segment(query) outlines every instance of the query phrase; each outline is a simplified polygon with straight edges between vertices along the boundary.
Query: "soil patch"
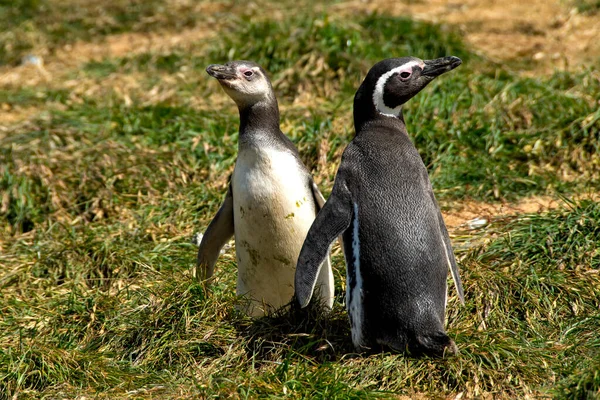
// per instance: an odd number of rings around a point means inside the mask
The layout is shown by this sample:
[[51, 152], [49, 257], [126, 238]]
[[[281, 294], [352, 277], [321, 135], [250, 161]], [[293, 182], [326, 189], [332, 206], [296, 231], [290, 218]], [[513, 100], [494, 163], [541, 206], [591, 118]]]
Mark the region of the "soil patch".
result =
[[[472, 223], [477, 224], [476, 219], [488, 221], [488, 223], [496, 217], [503, 216], [508, 216], [529, 213], [540, 213], [561, 207], [565, 202], [556, 197], [544, 196], [533, 196], [531, 197], [523, 198], [514, 203], [488, 203], [469, 200], [450, 205], [452, 209], [443, 212], [444, 220], [450, 232], [455, 231], [473, 229]], [[570, 199], [577, 201], [586, 199], [587, 200], [600, 201], [600, 194], [596, 193], [588, 193], [570, 196]]]

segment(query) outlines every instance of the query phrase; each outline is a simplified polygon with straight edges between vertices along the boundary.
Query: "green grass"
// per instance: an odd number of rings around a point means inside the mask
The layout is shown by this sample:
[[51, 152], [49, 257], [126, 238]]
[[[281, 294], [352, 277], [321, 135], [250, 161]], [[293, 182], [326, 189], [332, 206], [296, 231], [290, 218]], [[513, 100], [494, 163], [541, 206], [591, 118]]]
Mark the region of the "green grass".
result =
[[405, 115], [423, 159], [433, 172], [433, 185], [453, 196], [467, 196], [483, 198], [513, 198], [528, 194], [571, 191], [575, 188], [598, 188], [599, 178], [598, 139], [600, 135], [600, 112], [592, 99], [600, 95], [600, 85], [590, 72], [569, 75], [558, 73], [548, 78], [520, 78], [498, 71], [492, 76], [485, 74], [473, 76], [467, 67], [464, 72], [441, 78], [428, 93], [411, 101]]
[[[559, 73], [547, 78], [525, 78], [491, 64], [468, 52], [455, 32], [408, 20], [368, 15], [353, 23], [326, 18], [308, 19], [296, 29], [290, 23], [273, 21], [241, 24], [236, 32], [207, 50], [209, 55], [189, 54], [179, 50], [169, 53], [154, 54], [144, 53], [118, 60], [89, 63], [85, 68], [89, 71], [129, 74], [136, 72], [151, 75], [157, 72], [174, 74], [183, 69], [189, 71], [194, 84], [206, 85], [209, 78], [203, 73], [206, 65], [233, 57], [256, 60], [267, 67], [283, 99], [291, 99], [308, 90], [327, 100], [321, 107], [300, 106], [283, 115], [291, 127], [289, 132], [297, 142], [307, 164], [315, 167], [320, 137], [325, 134], [330, 145], [328, 156], [332, 156], [352, 138], [351, 107], [354, 90], [370, 65], [385, 57], [408, 54], [429, 58], [450, 54], [458, 55], [466, 61], [460, 68], [434, 82], [429, 88], [407, 104], [405, 114], [409, 130], [426, 164], [432, 173], [432, 180], [440, 196], [449, 198], [508, 199], [534, 194], [572, 193], [585, 187], [597, 189], [600, 184], [600, 161], [599, 157], [600, 116], [595, 99], [600, 96], [600, 84], [593, 69], [575, 74]], [[314, 126], [330, 126], [336, 118], [348, 121], [347, 128], [342, 131], [314, 130]], [[269, 37], [259, 46], [244, 46], [247, 37]], [[194, 88], [189, 84], [181, 84], [184, 97], [204, 88]], [[301, 49], [308, 49], [306, 57], [293, 57]], [[231, 49], [245, 49], [242, 54]], [[230, 108], [216, 111], [230, 113]]]
[[[192, 246], [181, 240], [155, 243], [142, 232], [121, 233], [121, 238], [106, 233], [118, 227], [82, 228], [64, 233], [65, 227], [56, 226], [35, 239], [37, 246], [15, 243], [14, 254], [35, 259], [33, 265], [20, 265], [1, 281], [4, 293], [11, 287], [12, 297], [3, 299], [3, 348], [1, 365], [9, 367], [0, 381], [10, 393], [18, 389], [53, 393], [59, 383], [83, 392], [113, 390], [121, 379], [120, 391], [160, 384], [167, 393], [188, 382], [187, 394], [235, 393], [252, 397], [288, 392], [292, 397], [315, 395], [325, 398], [361, 397], [378, 393], [451, 393], [465, 390], [472, 395], [491, 393], [518, 396], [529, 391], [558, 392], [576, 399], [579, 393], [599, 391], [596, 369], [600, 346], [596, 333], [600, 326], [596, 243], [600, 240], [600, 231], [594, 222], [600, 212], [597, 203], [573, 203], [546, 215], [526, 215], [521, 218], [495, 221], [482, 238], [496, 232], [496, 240], [459, 251], [468, 301], [463, 309], [452, 296], [449, 311], [450, 331], [461, 348], [460, 356], [445, 360], [415, 359], [387, 354], [364, 357], [353, 357], [345, 315], [342, 311], [340, 286], [335, 310], [329, 318], [297, 313], [252, 322], [236, 313], [232, 286], [235, 281], [235, 267], [231, 255], [222, 263], [218, 281], [209, 295], [180, 267], [192, 264]], [[540, 240], [548, 230], [554, 234], [550, 248], [540, 248]], [[547, 251], [564, 257], [547, 264]], [[342, 273], [341, 257], [334, 258], [337, 276]], [[576, 244], [579, 256], [564, 250]], [[80, 265], [94, 266], [86, 272]]]
[[[424, 58], [433, 58], [451, 54], [461, 57], [465, 63], [459, 69], [435, 82], [434, 87], [409, 102], [405, 114], [411, 132], [426, 164], [434, 171], [441, 171], [433, 175], [435, 186], [456, 196], [491, 197], [496, 198], [543, 192], [550, 188], [565, 190], [565, 182], [557, 182], [556, 175], [561, 173], [573, 175], [588, 174], [596, 188], [598, 184], [598, 140], [600, 136], [600, 115], [595, 101], [600, 95], [600, 84], [591, 72], [575, 75], [559, 73], [548, 79], [523, 78], [481, 60], [469, 52], [454, 31], [410, 20], [369, 15], [358, 19], [352, 24], [345, 21], [311, 17], [297, 26], [284, 22], [268, 22], [239, 24], [239, 36], [230, 36], [208, 53], [212, 60], [226, 57], [258, 60], [274, 75], [280, 92], [294, 96], [299, 87], [308, 88], [324, 97], [344, 95], [338, 102], [348, 105], [360, 79], [372, 64], [384, 58], [409, 54]], [[243, 46], [242, 41], [249, 37], [267, 36], [271, 39], [256, 46]], [[306, 56], [298, 58], [292, 54], [304, 52]], [[317, 70], [319, 74], [308, 73]]]
[[[113, 0], [94, 6], [77, 6], [63, 19], [67, 4], [32, 0], [0, 4], [8, 31], [0, 35], [0, 61], [12, 63], [32, 49], [26, 40], [7, 50], [8, 36], [32, 32], [32, 45], [51, 51], [71, 40], [101, 40], [106, 35], [125, 32], [172, 32], [206, 22], [220, 33], [210, 41], [187, 48], [176, 45], [153, 52], [135, 52], [124, 57], [88, 60], [65, 76], [94, 90], [76, 91], [80, 86], [54, 80], [43, 85], [10, 87], [0, 94], [0, 105], [40, 111], [23, 122], [0, 128], [0, 399], [80, 396], [104, 398], [176, 398], [228, 396], [250, 398], [363, 398], [408, 395], [520, 398], [527, 395], [577, 399], [600, 397], [599, 357], [600, 207], [594, 202], [564, 200], [556, 211], [497, 218], [484, 230], [459, 232], [454, 243], [465, 286], [466, 306], [460, 307], [453, 290], [448, 303], [448, 331], [460, 348], [459, 356], [442, 360], [383, 354], [366, 357], [353, 354], [343, 301], [345, 268], [339, 251], [333, 259], [337, 298], [330, 316], [296, 310], [254, 321], [236, 312], [234, 250], [220, 257], [215, 283], [206, 291], [190, 275], [196, 259], [191, 234], [204, 230], [221, 203], [237, 152], [237, 110], [203, 69], [206, 65], [240, 57], [258, 61], [270, 71], [281, 102], [283, 126], [327, 195], [341, 154], [353, 134], [351, 112], [353, 92], [370, 66], [381, 58], [412, 54], [426, 59], [451, 54], [463, 57], [464, 65], [437, 80], [405, 106], [405, 116], [410, 133], [430, 172], [437, 196], [452, 209], [465, 198], [491, 202], [562, 192], [566, 198], [597, 192], [599, 182], [600, 86], [597, 69], [528, 79], [472, 53], [454, 29], [400, 18], [358, 14], [343, 17], [302, 7], [292, 12], [279, 4], [272, 7], [282, 15], [276, 19], [256, 19], [256, 10], [238, 10], [223, 2], [215, 15], [194, 13], [185, 2], [169, 10], [159, 1], [142, 3]], [[140, 85], [129, 92], [129, 102], [106, 80], [132, 78]], [[163, 98], [148, 94], [156, 88], [172, 94]]]
[[[465, 281], [481, 282], [481, 287], [466, 289], [472, 293], [476, 293], [480, 303], [477, 308], [481, 321], [480, 327], [489, 330], [494, 323], [503, 332], [511, 332], [527, 342], [535, 350], [528, 368], [538, 367], [541, 375], [546, 374], [546, 379], [556, 383], [551, 392], [565, 398], [594, 398], [600, 394], [597, 372], [597, 360], [600, 353], [600, 342], [595, 333], [600, 327], [600, 298], [598, 294], [598, 253], [597, 244], [600, 239], [598, 226], [600, 207], [596, 202], [585, 201], [580, 203], [566, 202], [561, 209], [544, 214], [531, 214], [497, 221], [493, 229], [499, 236], [489, 243], [475, 247], [467, 252], [464, 262], [466, 272]], [[513, 348], [512, 355], [519, 353]]]
[[63, 89], [46, 89], [38, 90], [29, 87], [25, 87], [15, 91], [4, 91], [0, 92], [0, 103], [11, 107], [16, 106], [20, 107], [43, 106], [49, 103], [63, 103], [67, 101], [69, 92]]
[[[238, 21], [232, 28], [235, 34], [226, 36], [209, 51], [208, 58], [222, 62], [233, 59], [247, 59], [254, 60], [265, 67], [272, 74], [283, 74], [286, 78], [277, 88], [285, 94], [295, 95], [299, 84], [307, 86], [322, 96], [331, 96], [333, 92], [326, 90], [331, 86], [344, 91], [346, 95], [353, 95], [357, 84], [375, 61], [390, 57], [408, 54], [424, 58], [434, 58], [452, 54], [467, 59], [474, 58], [466, 49], [459, 37], [454, 31], [446, 31], [435, 25], [419, 22], [406, 18], [391, 18], [374, 14], [357, 18], [351, 21], [331, 18], [325, 15], [316, 18], [312, 15], [303, 16], [294, 24], [284, 21]], [[270, 38], [264, 41], [256, 41], [252, 47], [243, 45], [247, 38]]]
[[600, 0], [576, 0], [572, 3], [577, 9], [580, 13], [591, 15], [597, 15], [600, 11]]

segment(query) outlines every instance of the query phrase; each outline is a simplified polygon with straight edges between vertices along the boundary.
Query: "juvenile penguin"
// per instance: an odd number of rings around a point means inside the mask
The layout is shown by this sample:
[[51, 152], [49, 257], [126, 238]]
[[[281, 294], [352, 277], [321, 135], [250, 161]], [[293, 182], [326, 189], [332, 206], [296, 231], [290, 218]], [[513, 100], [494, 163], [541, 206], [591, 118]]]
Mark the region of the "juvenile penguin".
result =
[[459, 66], [462, 62], [457, 56], [425, 61], [410, 57], [383, 60], [373, 66], [355, 95], [354, 110], [355, 137], [344, 151], [331, 195], [311, 226], [299, 257], [295, 279], [297, 300], [303, 308], [310, 302], [321, 262], [325, 259], [330, 244], [339, 234], [343, 235], [347, 268], [346, 301], [351, 327], [353, 345], [360, 351], [375, 351], [384, 349], [436, 356], [457, 352], [455, 344], [447, 335], [444, 328], [447, 293], [447, 270], [451, 271], [460, 300], [464, 302], [463, 291], [449, 236], [431, 186], [425, 165], [408, 135], [402, 113], [402, 105], [420, 91], [436, 77]]
[[[206, 231], [199, 246], [197, 265], [197, 276], [202, 280], [211, 279], [220, 250], [231, 237], [235, 237], [236, 256], [238, 265], [237, 296], [244, 296], [247, 301], [246, 313], [251, 316], [261, 316], [290, 302], [294, 293], [294, 278], [296, 262], [304, 239], [316, 215], [325, 201], [299, 156], [294, 144], [280, 131], [280, 118], [277, 100], [266, 72], [257, 64], [247, 61], [235, 61], [220, 65], [207, 66], [207, 73], [218, 80], [223, 89], [237, 104], [240, 116], [238, 155], [225, 200]], [[329, 255], [325, 254], [319, 266], [319, 271], [315, 279], [322, 305], [327, 308], [332, 308], [334, 287]]]

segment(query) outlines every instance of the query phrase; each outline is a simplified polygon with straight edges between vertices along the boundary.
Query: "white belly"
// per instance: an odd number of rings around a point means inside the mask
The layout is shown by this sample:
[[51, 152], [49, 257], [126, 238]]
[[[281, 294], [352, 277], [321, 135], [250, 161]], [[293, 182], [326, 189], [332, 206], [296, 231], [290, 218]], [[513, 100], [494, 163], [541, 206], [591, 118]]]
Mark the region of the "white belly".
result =
[[235, 236], [238, 267], [237, 294], [245, 297], [249, 301], [247, 313], [256, 316], [283, 306], [290, 301], [294, 292], [294, 276], [298, 256], [307, 233], [316, 215], [315, 205], [307, 177], [292, 154], [281, 151], [250, 149], [244, 149], [238, 157], [232, 180]]

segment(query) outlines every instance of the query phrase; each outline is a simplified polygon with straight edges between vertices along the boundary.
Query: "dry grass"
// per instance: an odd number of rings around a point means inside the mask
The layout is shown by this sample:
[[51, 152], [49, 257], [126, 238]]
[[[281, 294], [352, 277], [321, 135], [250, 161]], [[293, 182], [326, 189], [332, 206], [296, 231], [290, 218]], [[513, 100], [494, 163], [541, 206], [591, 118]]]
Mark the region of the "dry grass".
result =
[[600, 59], [600, 42], [596, 39], [600, 34], [600, 21], [595, 14], [582, 10], [578, 2], [536, 0], [527, 2], [512, 0], [502, 2], [469, 0], [454, 2], [439, 0], [397, 2], [386, 0], [377, 0], [368, 2], [352, 1], [337, 4], [333, 7], [341, 13], [353, 14], [358, 10], [374, 12], [384, 10], [388, 13], [398, 16], [410, 16], [419, 20], [449, 24], [460, 29], [467, 43], [486, 57], [517, 72], [523, 72], [528, 75], [552, 74], [556, 69], [576, 71], [598, 63]]
[[[598, 396], [599, 240], [597, 194], [600, 183], [600, 162], [598, 156], [600, 76], [596, 69], [547, 75], [548, 68], [565, 66], [551, 57], [556, 51], [572, 60], [591, 60], [598, 56], [594, 42], [584, 51], [576, 46], [597, 29], [593, 13], [569, 14], [570, 3], [532, 3], [531, 20], [524, 18], [523, 3], [369, 2], [342, 2], [334, 4], [248, 2], [242, 9], [233, 2], [165, 2], [18, 0], [0, 19], [10, 28], [1, 35], [0, 110], [0, 398], [169, 398], [210, 397], [373, 398], [522, 398], [526, 397], [593, 398]], [[461, 309], [453, 292], [449, 298], [448, 329], [462, 351], [458, 357], [444, 360], [416, 359], [389, 354], [366, 357], [352, 354], [343, 302], [345, 269], [338, 247], [334, 252], [337, 299], [331, 316], [294, 310], [255, 322], [236, 313], [234, 248], [219, 259], [216, 283], [207, 292], [190, 277], [196, 251], [189, 238], [204, 229], [219, 206], [236, 156], [237, 118], [235, 107], [203, 70], [208, 63], [224, 61], [230, 55], [249, 57], [269, 67], [280, 98], [284, 131], [294, 140], [325, 194], [329, 192], [342, 150], [352, 135], [351, 97], [364, 72], [377, 59], [406, 52], [430, 58], [452, 52], [466, 61], [456, 73], [434, 84], [405, 107], [408, 127], [428, 167], [452, 233], [467, 295], [467, 305]], [[373, 8], [444, 25], [364, 14]], [[44, 58], [43, 66], [20, 65], [21, 57], [32, 52]], [[479, 216], [488, 224], [477, 227], [464, 224]], [[507, 48], [516, 44], [520, 56], [514, 60]]]

